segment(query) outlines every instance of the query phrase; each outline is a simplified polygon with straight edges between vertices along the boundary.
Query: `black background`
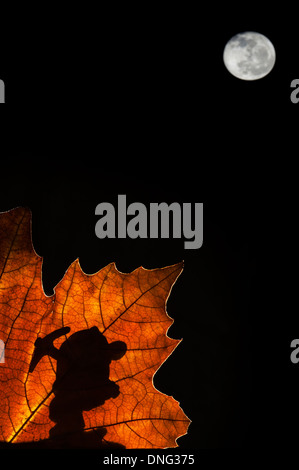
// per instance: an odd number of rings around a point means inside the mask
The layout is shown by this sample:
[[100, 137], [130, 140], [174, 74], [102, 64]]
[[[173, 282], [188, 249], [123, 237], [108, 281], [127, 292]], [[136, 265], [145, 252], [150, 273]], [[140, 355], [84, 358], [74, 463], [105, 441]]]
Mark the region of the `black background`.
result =
[[[184, 340], [155, 376], [155, 384], [159, 390], [175, 397], [192, 421], [189, 433], [177, 441], [182, 449], [246, 449], [251, 456], [258, 450], [296, 448], [298, 370], [290, 361], [290, 341], [298, 336], [295, 297], [296, 284], [291, 269], [297, 265], [296, 234], [296, 175], [298, 106], [290, 101], [290, 82], [298, 76], [296, 11], [292, 8], [264, 7], [253, 1], [251, 13], [233, 5], [202, 10], [172, 7], [165, 11], [124, 11], [102, 12], [98, 25], [83, 30], [76, 28], [55, 47], [38, 48], [36, 37], [32, 39], [30, 59], [20, 43], [14, 50], [18, 61], [4, 60], [0, 73], [6, 84], [6, 105], [2, 113], [3, 164], [1, 174], [0, 211], [23, 205], [29, 206], [33, 214], [33, 241], [37, 253], [43, 257], [43, 281], [45, 292], [50, 295], [71, 262], [78, 257], [84, 272], [92, 273], [114, 260], [119, 271], [128, 272], [141, 265], [147, 268], [163, 267], [184, 260], [185, 267], [168, 300], [167, 309], [174, 322], [168, 335]], [[106, 201], [116, 204], [117, 194], [126, 194], [128, 202], [204, 202], [204, 245], [198, 250], [184, 250], [183, 240], [98, 240], [94, 234], [96, 204]], [[252, 82], [238, 80], [227, 72], [222, 61], [223, 48], [232, 35], [247, 30], [258, 31], [267, 36], [275, 46], [277, 58], [273, 71], [263, 79]]]

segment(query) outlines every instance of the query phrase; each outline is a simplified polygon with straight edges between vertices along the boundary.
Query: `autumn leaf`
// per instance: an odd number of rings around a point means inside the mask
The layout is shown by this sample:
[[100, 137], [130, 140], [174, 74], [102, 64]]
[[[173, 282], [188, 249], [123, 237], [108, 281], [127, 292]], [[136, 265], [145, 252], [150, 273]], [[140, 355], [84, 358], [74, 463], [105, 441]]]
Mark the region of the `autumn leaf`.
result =
[[[31, 213], [29, 209], [19, 208], [13, 210], [0, 214], [0, 338], [5, 343], [5, 362], [0, 364], [0, 441], [9, 443], [44, 442], [50, 446], [55, 442], [53, 429], [59, 429], [57, 442], [69, 444], [73, 436], [63, 435], [62, 429], [68, 418], [55, 416], [53, 403], [67, 403], [69, 419], [75, 419], [72, 405], [81, 396], [82, 404], [90, 392], [89, 388], [81, 385], [93, 379], [94, 370], [90, 364], [98, 364], [103, 354], [110, 354], [105, 366], [110, 379], [98, 375], [96, 380], [105, 382], [105, 392], [100, 399], [93, 386], [92, 403], [100, 406], [81, 405], [79, 416], [77, 404], [76, 426], [81, 418], [84, 437], [96, 432], [100, 443], [112, 443], [129, 448], [154, 448], [177, 447], [176, 439], [186, 433], [190, 422], [175, 399], [159, 392], [153, 384], [153, 375], [181, 341], [167, 337], [167, 331], [173, 321], [166, 312], [166, 302], [173, 284], [183, 269], [182, 263], [159, 269], [148, 270], [141, 267], [128, 274], [120, 273], [113, 262], [93, 275], [84, 274], [77, 259], [72, 263], [56, 287], [52, 296], [46, 296], [43, 290], [41, 273], [42, 259], [34, 251], [31, 239]], [[76, 345], [85, 338], [85, 361], [80, 369], [62, 368], [67, 362], [65, 352], [70, 345]], [[94, 345], [100, 345], [100, 354], [94, 353], [92, 358], [88, 352]], [[86, 335], [92, 334], [96, 342], [86, 341]], [[83, 382], [76, 382], [78, 374], [85, 377]]]

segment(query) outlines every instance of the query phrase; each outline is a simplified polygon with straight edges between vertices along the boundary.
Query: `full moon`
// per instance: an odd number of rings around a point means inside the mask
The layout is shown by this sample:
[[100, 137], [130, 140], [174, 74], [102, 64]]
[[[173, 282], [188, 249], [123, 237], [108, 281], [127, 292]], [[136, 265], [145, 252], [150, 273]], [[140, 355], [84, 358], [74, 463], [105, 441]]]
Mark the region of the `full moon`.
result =
[[274, 47], [268, 38], [261, 34], [260, 33], [248, 31], [233, 36], [227, 43], [224, 49], [223, 58], [225, 66], [231, 74], [240, 79], [247, 80], [256, 80], [265, 77], [272, 69], [274, 65], [276, 56]]

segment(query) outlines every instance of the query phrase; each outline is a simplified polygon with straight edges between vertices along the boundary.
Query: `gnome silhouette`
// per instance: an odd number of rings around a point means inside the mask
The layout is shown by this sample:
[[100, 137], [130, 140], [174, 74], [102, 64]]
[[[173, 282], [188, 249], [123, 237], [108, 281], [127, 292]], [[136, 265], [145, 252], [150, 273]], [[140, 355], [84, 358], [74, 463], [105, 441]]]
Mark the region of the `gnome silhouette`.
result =
[[[116, 341], [109, 344], [107, 340], [97, 327], [79, 331], [73, 334], [64, 341], [58, 350], [52, 342], [57, 338], [70, 332], [70, 327], [63, 327], [49, 334], [43, 338], [38, 338], [35, 343], [35, 348], [28, 372], [33, 372], [36, 366], [43, 356], [47, 355], [57, 360], [56, 380], [53, 385], [54, 397], [49, 406], [49, 418], [57, 424], [50, 430], [50, 439], [52, 443], [56, 442], [57, 447], [101, 447], [105, 445], [102, 440], [106, 432], [106, 428], [100, 428], [95, 431], [83, 432], [85, 425], [82, 413], [104, 404], [105, 401], [111, 398], [116, 398], [119, 394], [119, 386], [109, 379], [109, 367], [112, 360], [117, 360], [123, 357], [127, 349], [126, 344], [121, 341]], [[110, 443], [115, 447], [123, 447], [116, 444]]]

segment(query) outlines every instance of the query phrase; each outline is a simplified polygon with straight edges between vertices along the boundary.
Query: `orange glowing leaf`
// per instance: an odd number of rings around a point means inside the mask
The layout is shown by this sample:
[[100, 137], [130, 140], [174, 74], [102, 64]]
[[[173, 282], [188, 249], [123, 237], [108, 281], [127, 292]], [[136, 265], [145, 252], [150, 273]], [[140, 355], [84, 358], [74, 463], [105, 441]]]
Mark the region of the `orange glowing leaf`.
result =
[[[113, 262], [93, 275], [84, 274], [77, 259], [70, 266], [50, 297], [45, 295], [42, 285], [41, 272], [42, 258], [35, 253], [31, 239], [31, 213], [29, 209], [17, 208], [0, 215], [0, 338], [5, 343], [5, 361], [0, 364], [0, 441], [8, 443], [44, 442], [46, 447], [69, 446], [74, 436], [60, 434], [58, 440], [51, 437], [51, 430], [55, 424], [50, 418], [49, 407], [56, 393], [56, 402], [62, 395], [71, 397], [87, 395], [90, 389], [82, 390], [82, 382], [72, 390], [75, 378], [71, 380], [73, 372], [68, 370], [66, 375], [72, 384], [60, 386], [54, 354], [42, 352], [36, 338], [46, 338], [53, 342], [55, 351], [63, 351], [71, 342], [71, 338], [80, 338], [73, 333], [85, 331], [97, 333], [106, 354], [107, 348], [125, 344], [126, 352], [115, 353], [110, 362], [109, 377], [105, 378], [105, 386], [110, 387], [100, 406], [82, 406], [84, 436], [99, 432], [99, 445], [114, 443], [127, 448], [156, 448], [175, 447], [177, 438], [186, 433], [190, 422], [175, 399], [159, 392], [153, 385], [153, 375], [181, 341], [168, 338], [167, 331], [173, 321], [166, 313], [166, 302], [172, 286], [182, 270], [182, 263], [160, 269], [147, 270], [141, 267], [128, 274], [120, 273]], [[71, 420], [73, 415], [69, 404]], [[84, 367], [79, 374], [84, 375]], [[96, 356], [91, 361], [98, 361]], [[89, 367], [89, 358], [86, 363]]]

